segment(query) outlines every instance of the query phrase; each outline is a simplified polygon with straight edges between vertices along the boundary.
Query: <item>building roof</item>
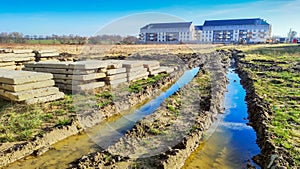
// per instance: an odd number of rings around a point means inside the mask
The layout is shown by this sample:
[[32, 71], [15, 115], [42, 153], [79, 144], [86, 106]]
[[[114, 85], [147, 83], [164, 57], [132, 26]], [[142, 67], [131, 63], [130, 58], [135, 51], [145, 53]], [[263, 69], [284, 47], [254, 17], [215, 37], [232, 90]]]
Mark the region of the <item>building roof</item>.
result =
[[236, 25], [269, 25], [265, 20], [258, 18], [253, 18], [251, 19], [236, 19], [220, 20], [207, 20], [205, 21], [203, 26], [219, 26]]
[[155, 29], [170, 28], [189, 28], [191, 26], [192, 22], [175, 22], [171, 23], [152, 23], [145, 26], [140, 29]]
[[195, 30], [203, 30], [203, 26], [201, 25], [197, 25], [196, 27], [195, 25]]

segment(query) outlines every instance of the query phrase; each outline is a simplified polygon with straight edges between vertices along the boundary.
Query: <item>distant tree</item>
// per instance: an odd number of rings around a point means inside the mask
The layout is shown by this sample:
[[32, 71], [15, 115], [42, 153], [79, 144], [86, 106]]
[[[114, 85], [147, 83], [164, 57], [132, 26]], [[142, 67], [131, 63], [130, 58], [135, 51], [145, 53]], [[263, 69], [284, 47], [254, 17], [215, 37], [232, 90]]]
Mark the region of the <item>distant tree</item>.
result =
[[124, 38], [121, 42], [123, 44], [136, 44], [139, 40], [137, 37], [133, 36], [128, 36]]

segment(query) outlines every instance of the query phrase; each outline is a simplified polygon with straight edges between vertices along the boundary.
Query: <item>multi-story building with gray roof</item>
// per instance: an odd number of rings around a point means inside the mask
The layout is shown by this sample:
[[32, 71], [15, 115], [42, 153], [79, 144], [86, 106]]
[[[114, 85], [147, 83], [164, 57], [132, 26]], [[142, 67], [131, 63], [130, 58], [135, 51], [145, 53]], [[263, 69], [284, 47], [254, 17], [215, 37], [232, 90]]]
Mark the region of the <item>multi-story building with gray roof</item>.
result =
[[140, 29], [140, 37], [142, 42], [147, 43], [179, 43], [181, 42], [186, 43], [191, 42], [195, 40], [195, 27], [192, 22], [176, 22], [172, 23], [152, 23], [145, 26]]

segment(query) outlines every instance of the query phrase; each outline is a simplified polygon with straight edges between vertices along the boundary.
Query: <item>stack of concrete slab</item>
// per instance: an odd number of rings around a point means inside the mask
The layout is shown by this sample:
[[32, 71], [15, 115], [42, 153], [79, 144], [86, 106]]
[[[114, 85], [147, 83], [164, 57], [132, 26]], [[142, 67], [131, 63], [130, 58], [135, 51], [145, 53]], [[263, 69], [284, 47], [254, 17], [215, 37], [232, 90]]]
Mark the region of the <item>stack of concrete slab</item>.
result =
[[142, 61], [124, 61], [122, 64], [125, 69], [126, 67], [127, 79], [128, 82], [148, 77], [149, 73], [147, 70], [147, 68], [145, 68]]
[[31, 49], [16, 50], [8, 49], [4, 49], [0, 55], [0, 69], [17, 70], [21, 70], [24, 66], [25, 63], [31, 62], [35, 60], [35, 55]]
[[54, 86], [53, 75], [49, 73], [40, 73], [27, 71], [9, 70], [5, 70], [3, 68], [0, 72], [0, 97], [1, 97], [7, 100], [18, 102], [23, 102], [27, 104], [43, 103], [63, 98], [65, 93], [59, 92], [58, 88]]
[[172, 73], [175, 69], [175, 67], [160, 66], [160, 63], [157, 61], [141, 61], [144, 63], [144, 67], [147, 68], [148, 71], [150, 76], [155, 76], [162, 73], [168, 73], [166, 74]]
[[105, 81], [107, 85], [111, 85], [113, 87], [117, 86], [122, 83], [127, 82], [127, 77], [126, 68], [123, 68], [123, 67], [122, 63], [125, 61], [121, 60], [106, 60], [105, 62], [107, 63], [106, 76]]
[[101, 61], [97, 60], [88, 60], [90, 61], [67, 62], [39, 62], [29, 63], [25, 65], [25, 70], [41, 72], [45, 72], [52, 73], [54, 77], [55, 83], [56, 86], [65, 91], [82, 91], [91, 90], [105, 86], [104, 78], [107, 76], [104, 72], [107, 66], [106, 62]]
[[56, 60], [58, 61], [59, 54], [60, 53], [56, 52], [56, 50], [42, 50], [38, 51], [35, 51], [35, 55], [36, 61], [43, 61], [52, 60]]

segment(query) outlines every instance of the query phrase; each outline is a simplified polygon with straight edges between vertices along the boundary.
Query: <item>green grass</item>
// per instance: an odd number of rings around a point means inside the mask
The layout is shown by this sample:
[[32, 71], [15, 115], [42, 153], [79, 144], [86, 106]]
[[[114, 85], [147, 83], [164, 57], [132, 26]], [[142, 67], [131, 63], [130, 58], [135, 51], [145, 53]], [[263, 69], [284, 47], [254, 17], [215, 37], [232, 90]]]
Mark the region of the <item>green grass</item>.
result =
[[35, 136], [43, 132], [43, 127], [53, 127], [57, 125], [67, 125], [75, 116], [76, 111], [73, 105], [73, 99], [71, 95], [66, 95], [64, 99], [56, 101], [49, 103], [30, 105], [28, 105], [13, 103], [0, 99], [0, 106], [1, 104], [0, 113], [0, 143], [6, 142], [23, 141], [30, 140]]
[[169, 75], [166, 74], [161, 74], [151, 77], [149, 77], [145, 79], [141, 79], [131, 83], [129, 87], [129, 92], [136, 93], [138, 93], [142, 91], [144, 87], [149, 86], [154, 84], [158, 81], [167, 76]]
[[[286, 46], [264, 47], [251, 49], [247, 49], [246, 53], [246, 57], [242, 59], [242, 61], [253, 64], [259, 67], [264, 66], [270, 67], [273, 66], [278, 66], [282, 68], [282, 71], [259, 71], [250, 67], [243, 69], [249, 72], [254, 80], [254, 86], [257, 94], [270, 104], [273, 113], [271, 121], [268, 124], [269, 128], [269, 132], [271, 132], [273, 137], [272, 142], [278, 146], [287, 149], [297, 164], [300, 165], [300, 89], [300, 73], [293, 70], [294, 66], [300, 62], [300, 47], [296, 44], [291, 46]], [[258, 60], [271, 61], [270, 63], [263, 63], [260, 61], [256, 61]]]

